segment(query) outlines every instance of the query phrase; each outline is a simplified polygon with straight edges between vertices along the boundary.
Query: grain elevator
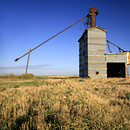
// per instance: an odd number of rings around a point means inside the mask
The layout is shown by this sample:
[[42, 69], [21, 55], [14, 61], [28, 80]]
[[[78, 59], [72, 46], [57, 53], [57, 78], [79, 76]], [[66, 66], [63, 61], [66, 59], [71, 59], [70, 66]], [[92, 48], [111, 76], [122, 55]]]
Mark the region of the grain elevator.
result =
[[[83, 78], [98, 78], [117, 77], [126, 77], [127, 73], [127, 69], [129, 62], [129, 52], [111, 53], [106, 53], [106, 40], [107, 42], [106, 36], [107, 30], [104, 29], [98, 26], [96, 26], [96, 16], [97, 16], [99, 12], [98, 11], [95, 7], [90, 7], [89, 12], [87, 16], [88, 20], [87, 22], [88, 26], [78, 41], [79, 43], [79, 76]], [[115, 73], [114, 71], [115, 69]], [[116, 69], [117, 68], [119, 69]]]

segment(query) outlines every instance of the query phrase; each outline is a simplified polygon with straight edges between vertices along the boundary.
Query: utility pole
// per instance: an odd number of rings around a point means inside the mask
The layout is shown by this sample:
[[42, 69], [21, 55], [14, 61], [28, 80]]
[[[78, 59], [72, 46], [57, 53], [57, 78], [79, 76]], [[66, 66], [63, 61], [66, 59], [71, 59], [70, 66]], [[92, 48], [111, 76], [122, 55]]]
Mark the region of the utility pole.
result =
[[25, 75], [27, 75], [28, 66], [30, 57], [31, 49], [31, 47], [28, 55], [28, 58], [26, 68]]

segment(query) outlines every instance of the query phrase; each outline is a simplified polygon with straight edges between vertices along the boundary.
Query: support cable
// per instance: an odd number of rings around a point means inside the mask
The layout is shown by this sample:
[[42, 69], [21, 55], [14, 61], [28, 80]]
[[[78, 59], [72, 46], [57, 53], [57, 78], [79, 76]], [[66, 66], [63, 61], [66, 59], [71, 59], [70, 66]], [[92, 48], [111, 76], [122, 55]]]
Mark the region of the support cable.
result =
[[26, 53], [20, 57], [15, 59], [15, 63], [17, 61], [28, 54], [36, 49], [47, 42], [60, 34], [68, 29], [73, 26], [87, 17], [86, 15], [85, 17], [84, 17], [81, 19], [77, 21], [63, 30], [53, 36], [47, 40], [35, 47], [36, 48], [30, 49], [32, 50]]
[[107, 42], [112, 44], [118, 48], [119, 50], [120, 51], [126, 52], [124, 50], [115, 44], [111, 42], [108, 40], [107, 41]]
[[110, 53], [112, 53], [111, 49], [110, 48], [109, 42], [107, 41], [108, 48]]

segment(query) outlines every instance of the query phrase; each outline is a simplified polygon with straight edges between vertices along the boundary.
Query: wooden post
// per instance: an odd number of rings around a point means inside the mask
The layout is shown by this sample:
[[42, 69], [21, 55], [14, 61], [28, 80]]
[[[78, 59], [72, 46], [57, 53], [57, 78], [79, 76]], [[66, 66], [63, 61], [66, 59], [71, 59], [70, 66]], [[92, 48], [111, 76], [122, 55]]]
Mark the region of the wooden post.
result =
[[28, 58], [26, 68], [25, 74], [27, 74], [28, 66], [30, 57], [31, 49], [31, 47], [28, 55]]

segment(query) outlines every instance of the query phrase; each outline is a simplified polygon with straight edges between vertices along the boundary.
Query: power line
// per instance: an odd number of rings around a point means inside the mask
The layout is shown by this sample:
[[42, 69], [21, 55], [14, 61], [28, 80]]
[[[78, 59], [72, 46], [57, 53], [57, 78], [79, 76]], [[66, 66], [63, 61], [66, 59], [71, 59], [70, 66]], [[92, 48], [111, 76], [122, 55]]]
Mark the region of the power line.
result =
[[26, 53], [20, 57], [15, 59], [15, 63], [17, 61], [28, 54], [36, 49], [47, 42], [60, 34], [68, 29], [73, 26], [87, 17], [86, 15], [85, 17], [84, 17], [81, 19], [77, 21], [63, 30], [53, 36], [47, 40], [35, 47], [36, 48], [30, 49], [32, 50]]

